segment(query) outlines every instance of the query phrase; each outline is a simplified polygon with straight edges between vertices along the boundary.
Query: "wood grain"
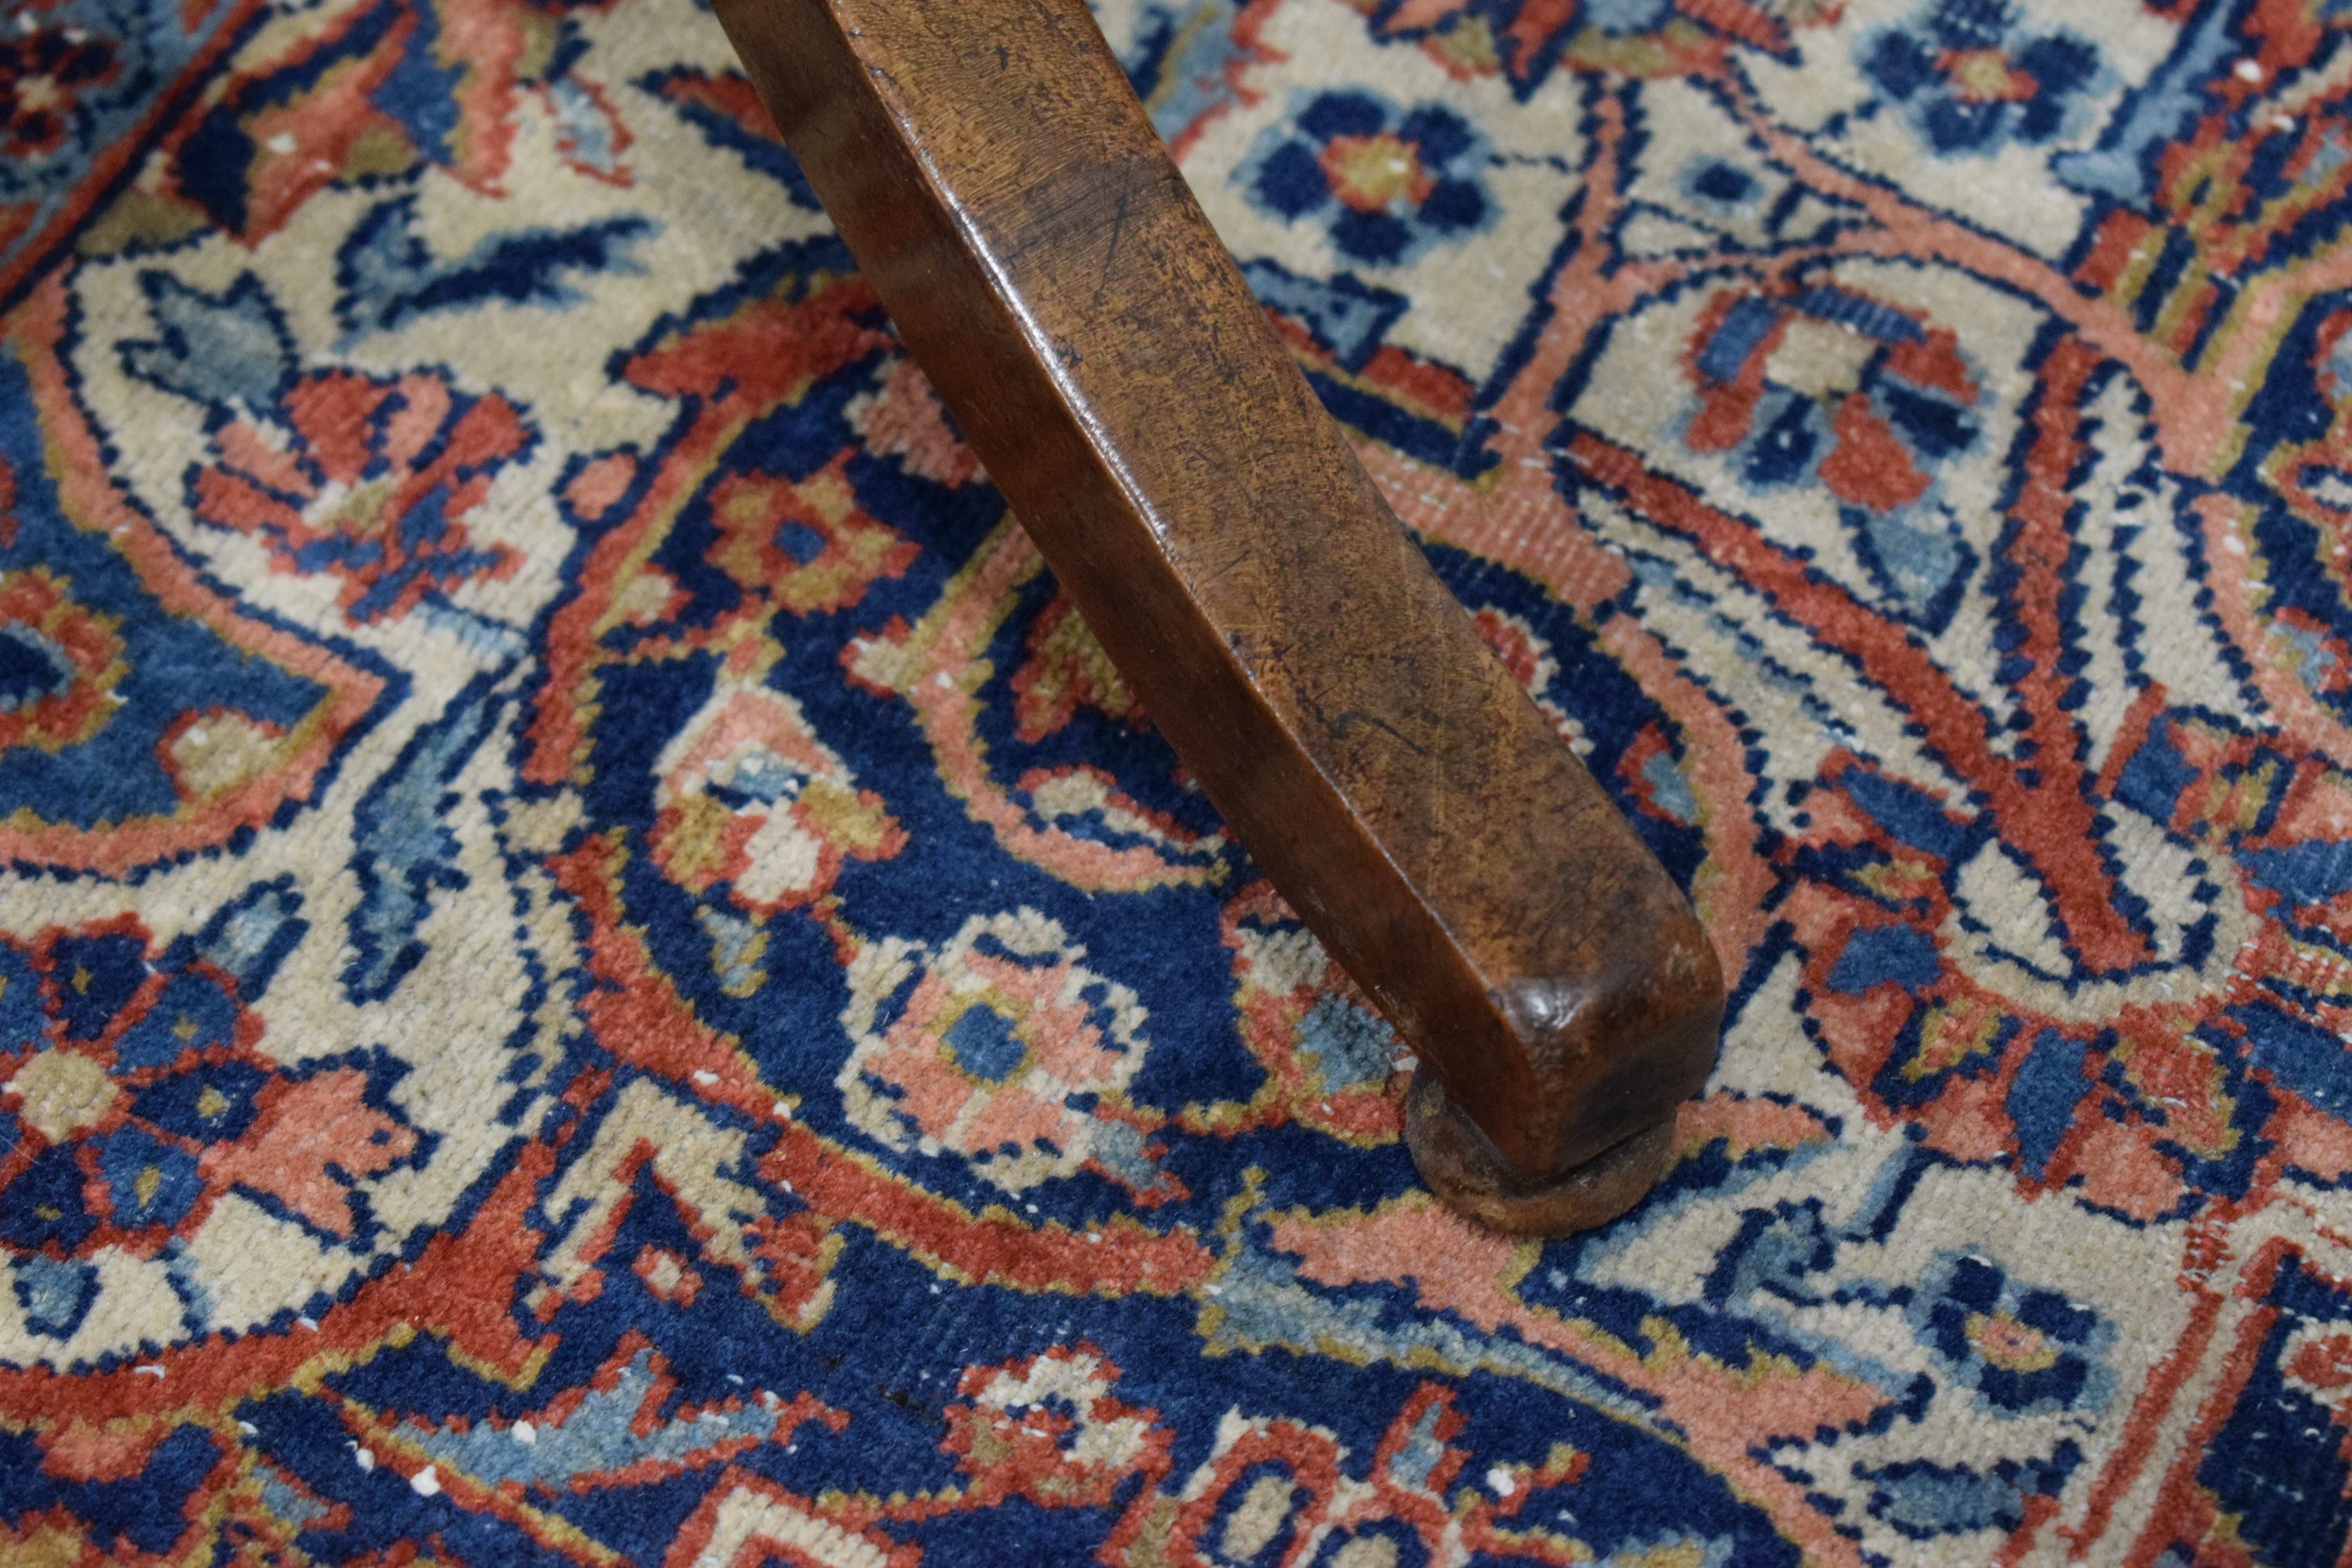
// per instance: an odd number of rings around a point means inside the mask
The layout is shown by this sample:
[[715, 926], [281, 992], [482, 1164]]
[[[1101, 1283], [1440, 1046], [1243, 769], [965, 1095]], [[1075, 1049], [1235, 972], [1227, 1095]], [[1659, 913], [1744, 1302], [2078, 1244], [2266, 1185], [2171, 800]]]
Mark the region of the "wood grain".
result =
[[[719, 0], [719, 13], [783, 136], [902, 334], [999, 487], [1150, 714], [1286, 899], [1434, 1072], [1421, 1124], [1453, 1130], [1414, 1146], [1440, 1194], [1465, 1181], [1464, 1158], [1490, 1158], [1484, 1188], [1534, 1194], [1670, 1118], [1712, 1065], [1723, 997], [1719, 966], [1685, 899], [1475, 631], [1383, 501], [1274, 332], [1169, 158], [1080, 0]], [[1609, 1216], [1523, 1203], [1528, 1228], [1554, 1229]], [[1512, 1206], [1487, 1203], [1483, 1218], [1511, 1228]]]

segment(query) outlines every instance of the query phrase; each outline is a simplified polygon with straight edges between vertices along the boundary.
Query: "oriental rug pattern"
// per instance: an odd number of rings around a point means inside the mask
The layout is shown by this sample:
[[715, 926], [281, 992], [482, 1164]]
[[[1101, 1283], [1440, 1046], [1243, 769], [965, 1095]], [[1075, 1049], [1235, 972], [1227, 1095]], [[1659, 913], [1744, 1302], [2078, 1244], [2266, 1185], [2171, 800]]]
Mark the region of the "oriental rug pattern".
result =
[[1599, 1234], [1541, 1247], [1496, 1240], [1432, 1205], [1398, 1142], [1402, 1051], [1220, 827], [961, 446], [692, 0], [24, 0], [0, 32], [0, 1558], [11, 1563], [1283, 1564], [2330, 1564], [2345, 1558], [2352, 1510], [2352, 5], [2324, 0], [1103, 0], [1104, 28], [1277, 326], [1477, 624], [1697, 900], [1736, 986], [1722, 1060], [1654, 1198]]

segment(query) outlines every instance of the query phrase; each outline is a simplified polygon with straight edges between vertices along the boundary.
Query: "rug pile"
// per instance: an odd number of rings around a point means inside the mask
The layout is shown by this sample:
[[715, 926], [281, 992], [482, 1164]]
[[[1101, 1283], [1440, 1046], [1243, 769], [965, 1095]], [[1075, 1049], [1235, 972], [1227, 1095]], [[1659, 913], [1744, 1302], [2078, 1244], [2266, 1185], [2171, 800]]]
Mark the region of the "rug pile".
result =
[[7, 1563], [1124, 1564], [2032, 1564], [2314, 1568], [2343, 1559], [2352, 1515], [2352, 5], [2315, 0], [1102, 0], [1103, 28], [1280, 331], [1480, 628], [1697, 900], [1736, 988], [1721, 1061], [1654, 1197], [1598, 1234], [1523, 1246], [1469, 1228], [1429, 1200], [1398, 1141], [1403, 1050], [1220, 826], [962, 446], [693, 0], [23, 0], [0, 17], [0, 1551]]

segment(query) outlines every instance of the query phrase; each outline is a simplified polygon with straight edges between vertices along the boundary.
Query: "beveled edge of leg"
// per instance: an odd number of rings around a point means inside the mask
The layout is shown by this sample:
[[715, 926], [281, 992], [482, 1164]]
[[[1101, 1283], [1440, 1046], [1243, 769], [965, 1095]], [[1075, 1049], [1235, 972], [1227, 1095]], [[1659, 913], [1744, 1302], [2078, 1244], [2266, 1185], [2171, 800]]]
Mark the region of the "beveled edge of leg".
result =
[[1675, 1123], [1671, 1116], [1626, 1137], [1587, 1162], [1557, 1175], [1530, 1182], [1511, 1169], [1485, 1133], [1449, 1099], [1443, 1085], [1426, 1066], [1417, 1067], [1406, 1096], [1405, 1141], [1418, 1170], [1433, 1192], [1452, 1208], [1502, 1234], [1527, 1237], [1558, 1237], [1594, 1228], [1621, 1215], [1645, 1196], [1672, 1163]]

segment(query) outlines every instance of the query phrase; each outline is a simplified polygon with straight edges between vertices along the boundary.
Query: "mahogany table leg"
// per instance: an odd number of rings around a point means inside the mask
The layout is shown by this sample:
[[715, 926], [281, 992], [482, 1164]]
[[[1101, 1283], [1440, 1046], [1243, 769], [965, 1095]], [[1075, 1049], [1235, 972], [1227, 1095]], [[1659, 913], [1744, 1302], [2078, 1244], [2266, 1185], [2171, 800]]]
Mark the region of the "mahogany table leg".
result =
[[782, 134], [897, 325], [1023, 523], [1164, 733], [1305, 921], [1421, 1055], [1407, 1136], [1424, 1176], [1440, 1194], [1489, 1225], [1521, 1233], [1557, 1233], [1602, 1223], [1638, 1199], [1664, 1166], [1674, 1107], [1699, 1087], [1714, 1059], [1723, 994], [1718, 963], [1685, 900], [1466, 620], [1326, 416], [1175, 170], [1080, 0], [718, 0], [719, 16]]

